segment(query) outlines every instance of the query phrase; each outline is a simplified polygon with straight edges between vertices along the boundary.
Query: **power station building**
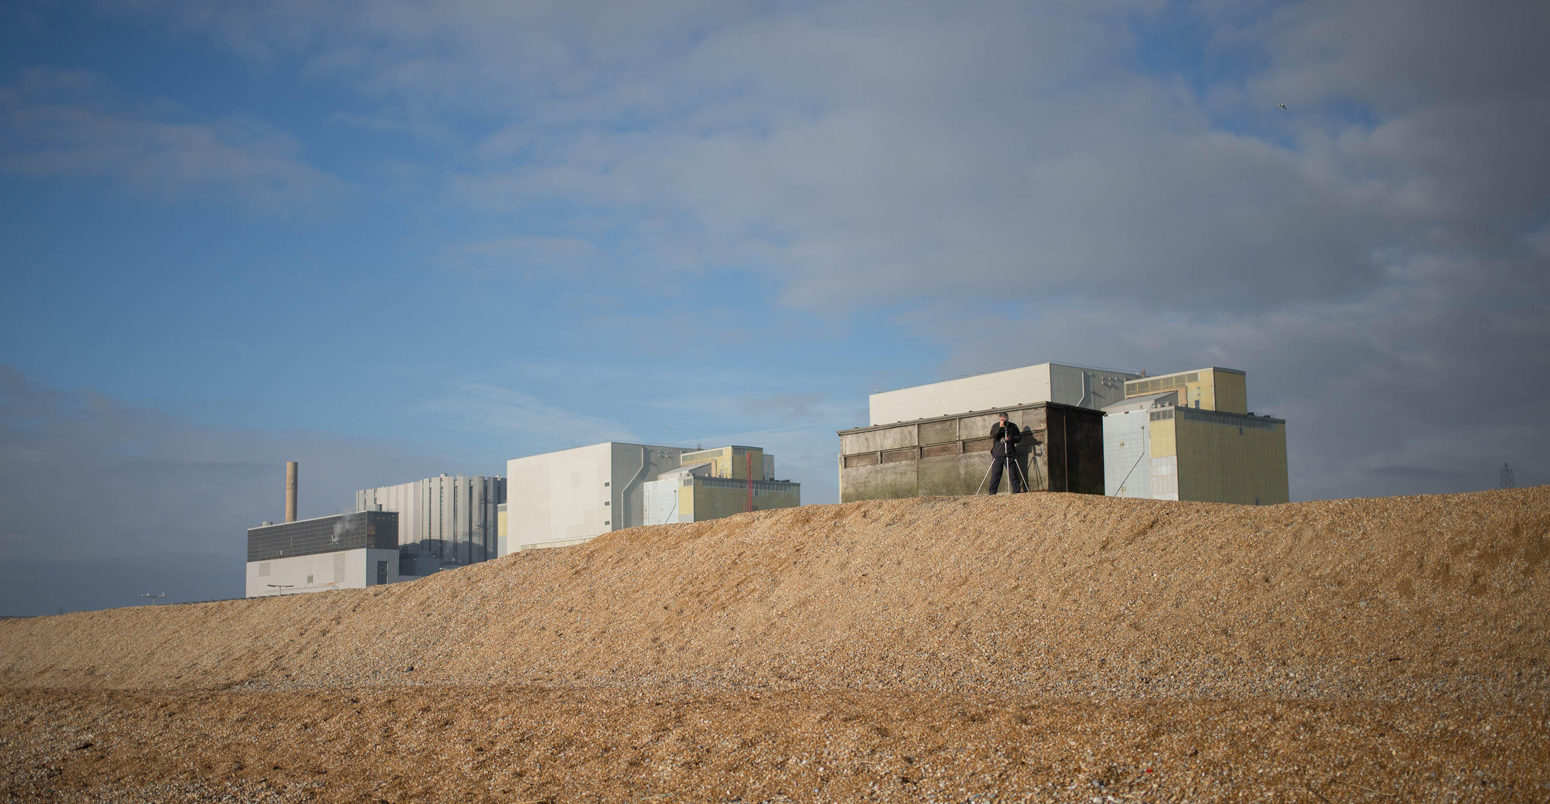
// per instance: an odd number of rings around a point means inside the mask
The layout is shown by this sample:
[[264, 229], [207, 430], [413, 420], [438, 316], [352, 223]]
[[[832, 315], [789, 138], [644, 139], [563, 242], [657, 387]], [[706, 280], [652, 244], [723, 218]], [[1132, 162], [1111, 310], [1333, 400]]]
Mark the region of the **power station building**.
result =
[[1222, 502], [1259, 505], [1289, 502], [1285, 420], [1252, 414], [1247, 409], [1246, 375], [1243, 371], [1213, 367], [1126, 382], [1127, 400], [1104, 407], [1105, 493], [1111, 496]]
[[[799, 484], [773, 480], [773, 457], [753, 447], [726, 447], [709, 450], [618, 442], [604, 443], [509, 460], [507, 466], [508, 498], [501, 554], [530, 549], [580, 544], [606, 532], [662, 522], [697, 521], [749, 510], [758, 510], [799, 505]], [[669, 483], [652, 485], [667, 476]]]
[[274, 524], [268, 523], [248, 530], [245, 595], [251, 597], [352, 588], [391, 583], [400, 581], [397, 513], [368, 511]]
[[714, 449], [683, 453], [680, 457], [680, 467], [661, 473], [656, 479], [645, 483], [645, 525], [701, 521], [720, 518], [747, 511], [800, 506], [800, 484], [774, 479], [774, 459], [758, 447], [726, 446]]
[[[965, 495], [983, 490], [992, 460], [990, 432], [1001, 411], [1007, 412], [1009, 424], [1019, 427], [1021, 434], [1014, 471], [1022, 474], [1030, 491], [1055, 491], [1102, 494], [1104, 477], [1102, 413], [1088, 408], [1049, 402], [1040, 402], [840, 431], [839, 489], [841, 502], [937, 495]], [[1006, 472], [1001, 484], [1009, 490], [1012, 472]]]
[[[1243, 371], [1214, 367], [1153, 377], [1133, 372], [1048, 363], [873, 394], [869, 398], [871, 426], [840, 431], [840, 500], [975, 492], [990, 462], [988, 432], [1000, 410], [1025, 429], [1019, 455], [1031, 489], [1099, 493], [1115, 496], [1260, 504], [1289, 501], [1284, 419], [1251, 414], [1247, 408], [1246, 377]], [[1067, 435], [1058, 437], [1053, 423], [1058, 419]], [[1074, 413], [1066, 408], [1091, 411], [1096, 416]]]
[[1125, 383], [1140, 377], [1139, 373], [1055, 363], [1035, 365], [873, 394], [869, 396], [869, 424], [873, 426], [906, 421], [956, 415], [971, 411], [997, 410], [1035, 403], [1048, 402], [1097, 410], [1126, 398]]
[[356, 491], [356, 511], [392, 511], [398, 513], [397, 543], [401, 549], [404, 563], [403, 574], [410, 576], [423, 576], [442, 569], [475, 563], [500, 556], [498, 512], [500, 505], [506, 502], [507, 484], [503, 477], [443, 475], [401, 484]]

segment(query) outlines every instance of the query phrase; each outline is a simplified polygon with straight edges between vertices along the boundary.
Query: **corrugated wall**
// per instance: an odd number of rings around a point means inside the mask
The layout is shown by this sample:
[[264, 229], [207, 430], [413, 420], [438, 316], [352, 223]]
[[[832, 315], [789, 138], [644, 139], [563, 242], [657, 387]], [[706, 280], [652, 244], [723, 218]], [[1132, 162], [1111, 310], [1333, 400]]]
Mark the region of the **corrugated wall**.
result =
[[454, 475], [430, 478], [408, 483], [357, 492], [357, 510], [377, 510], [397, 511], [400, 515], [398, 542], [401, 547], [409, 547], [415, 555], [425, 555], [452, 564], [468, 564], [496, 557], [499, 551], [498, 507], [505, 499], [506, 480], [498, 477]]

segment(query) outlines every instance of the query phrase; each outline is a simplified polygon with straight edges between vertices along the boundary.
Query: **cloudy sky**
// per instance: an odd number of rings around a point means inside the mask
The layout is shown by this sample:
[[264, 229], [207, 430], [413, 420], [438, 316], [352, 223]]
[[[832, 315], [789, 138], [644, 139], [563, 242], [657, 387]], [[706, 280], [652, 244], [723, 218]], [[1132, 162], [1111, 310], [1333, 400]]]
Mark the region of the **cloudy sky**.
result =
[[836, 500], [836, 430], [865, 424], [868, 393], [1052, 360], [1159, 373], [1217, 364], [1248, 372], [1251, 410], [1286, 418], [1294, 500], [1491, 489], [1509, 462], [1520, 486], [1550, 482], [1544, 399], [1550, 391], [1550, 5], [1525, 2], [795, 2], [508, 3], [486, 0], [209, 3], [205, 0], [18, 1], [0, 7], [0, 615], [136, 604], [139, 592], [166, 592], [168, 601], [240, 596], [245, 527], [283, 515], [283, 461], [301, 460], [303, 517], [347, 509], [356, 489], [448, 472], [499, 474], [510, 457], [607, 440], [765, 446], [811, 504]]

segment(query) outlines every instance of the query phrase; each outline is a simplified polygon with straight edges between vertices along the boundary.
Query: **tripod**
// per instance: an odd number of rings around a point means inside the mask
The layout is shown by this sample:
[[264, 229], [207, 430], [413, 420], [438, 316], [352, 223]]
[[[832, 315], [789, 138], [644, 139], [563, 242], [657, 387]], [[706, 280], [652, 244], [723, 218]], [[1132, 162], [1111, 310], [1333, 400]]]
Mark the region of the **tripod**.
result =
[[[1025, 493], [1030, 488], [1026, 478], [1017, 462], [1013, 459], [1014, 447], [1008, 435], [1002, 435], [1004, 469], [1012, 493], [1017, 493], [1017, 488], [1020, 484]], [[975, 492], [977, 496], [984, 488], [992, 469], [996, 465], [993, 461], [991, 466], [987, 467], [986, 473]], [[997, 493], [994, 488], [989, 490], [991, 494]]]

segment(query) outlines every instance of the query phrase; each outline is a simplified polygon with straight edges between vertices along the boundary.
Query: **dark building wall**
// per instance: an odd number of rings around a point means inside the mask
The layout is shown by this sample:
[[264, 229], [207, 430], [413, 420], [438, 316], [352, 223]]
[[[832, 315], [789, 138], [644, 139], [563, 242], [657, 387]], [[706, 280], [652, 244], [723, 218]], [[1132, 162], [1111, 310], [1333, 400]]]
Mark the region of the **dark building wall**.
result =
[[[841, 501], [975, 493], [984, 481], [991, 462], [989, 432], [998, 419], [999, 409], [840, 431], [841, 449], [839, 465]], [[1051, 403], [1041, 403], [1004, 409], [1010, 421], [1022, 430], [1017, 462], [1031, 489], [1103, 494], [1102, 411]], [[1002, 489], [1006, 489], [1010, 480], [1003, 478]]]
[[248, 562], [262, 561], [285, 557], [309, 555], [364, 548], [396, 550], [398, 546], [398, 525], [396, 512], [371, 511], [345, 514], [248, 529]]

